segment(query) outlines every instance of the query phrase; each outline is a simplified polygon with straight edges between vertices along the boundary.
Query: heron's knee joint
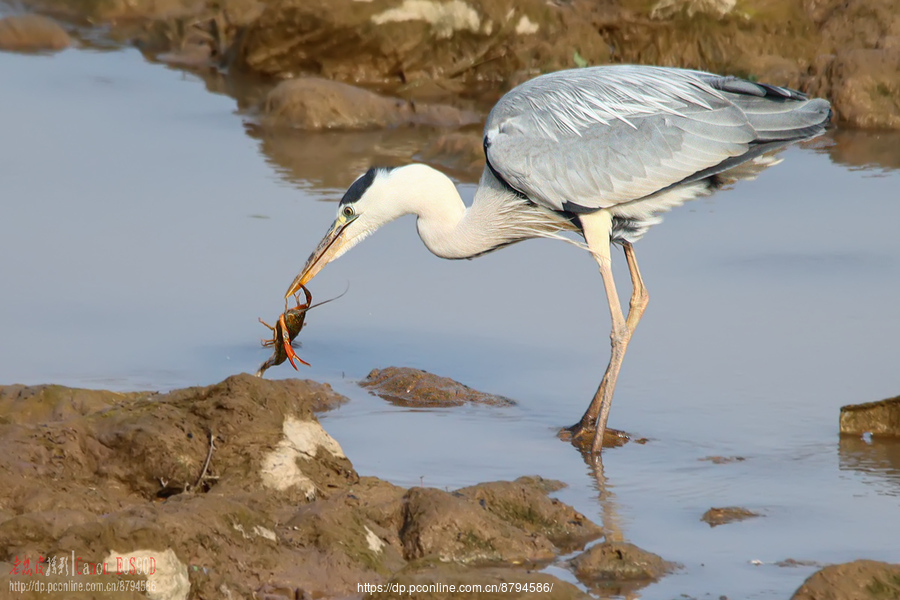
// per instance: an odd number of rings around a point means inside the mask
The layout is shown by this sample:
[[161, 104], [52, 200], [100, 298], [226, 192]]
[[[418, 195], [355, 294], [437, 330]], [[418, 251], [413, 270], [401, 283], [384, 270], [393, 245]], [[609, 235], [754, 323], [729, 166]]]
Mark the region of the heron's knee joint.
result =
[[613, 347], [619, 346], [624, 343], [627, 343], [630, 337], [627, 331], [613, 331], [610, 335], [611, 343]]

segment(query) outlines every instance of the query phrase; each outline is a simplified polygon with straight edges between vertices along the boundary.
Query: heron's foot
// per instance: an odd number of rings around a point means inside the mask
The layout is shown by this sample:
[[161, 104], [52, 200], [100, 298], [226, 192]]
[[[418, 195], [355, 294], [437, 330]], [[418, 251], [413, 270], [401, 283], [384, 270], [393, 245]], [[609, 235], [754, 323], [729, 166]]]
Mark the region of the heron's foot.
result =
[[[558, 433], [558, 437], [564, 441], [569, 441], [571, 444], [584, 453], [590, 453], [591, 451], [596, 429], [592, 424], [587, 424], [582, 421], [572, 426], [561, 429]], [[602, 445], [604, 448], [621, 446], [634, 439], [632, 435], [625, 432], [607, 427], [605, 433]], [[641, 444], [647, 440], [635, 440]]]

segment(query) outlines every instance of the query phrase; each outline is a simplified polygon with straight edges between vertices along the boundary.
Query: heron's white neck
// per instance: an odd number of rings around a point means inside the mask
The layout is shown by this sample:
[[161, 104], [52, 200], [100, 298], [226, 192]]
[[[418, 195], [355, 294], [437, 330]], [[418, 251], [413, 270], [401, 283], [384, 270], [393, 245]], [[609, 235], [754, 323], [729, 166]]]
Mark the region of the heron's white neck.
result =
[[395, 169], [390, 176], [390, 202], [398, 212], [394, 217], [409, 214], [417, 215], [417, 227], [419, 235], [428, 249], [439, 257], [455, 259], [472, 257], [510, 243], [541, 234], [518, 226], [522, 221], [515, 218], [516, 208], [525, 203], [495, 179], [486, 168], [471, 208], [466, 207], [452, 181], [444, 174], [428, 166], [414, 164]]

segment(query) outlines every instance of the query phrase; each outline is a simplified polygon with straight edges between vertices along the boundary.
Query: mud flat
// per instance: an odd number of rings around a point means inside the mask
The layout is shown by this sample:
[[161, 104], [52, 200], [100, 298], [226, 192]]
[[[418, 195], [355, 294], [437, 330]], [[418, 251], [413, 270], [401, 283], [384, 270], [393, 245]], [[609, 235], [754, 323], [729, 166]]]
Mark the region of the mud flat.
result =
[[[583, 598], [584, 590], [539, 570], [556, 562], [596, 585], [610, 585], [624, 577], [629, 590], [649, 583], [666, 573], [663, 560], [635, 548], [617, 556], [614, 568], [599, 558], [603, 544], [569, 563], [559, 559], [604, 536], [603, 530], [571, 507], [549, 496], [564, 484], [534, 476], [475, 485], [452, 491], [424, 487], [402, 488], [375, 477], [360, 476], [339, 445], [319, 424], [315, 413], [335, 408], [346, 400], [327, 385], [299, 380], [271, 381], [240, 374], [213, 386], [182, 389], [167, 393], [119, 393], [52, 386], [0, 386], [0, 441], [5, 459], [0, 467], [5, 486], [0, 494], [0, 534], [2, 589], [31, 579], [40, 564], [45, 582], [128, 582], [140, 586], [129, 598], [152, 586], [151, 598], [244, 597], [278, 598], [356, 596], [391, 597], [360, 585], [432, 583], [518, 583], [520, 591], [508, 597], [527, 597], [540, 584], [553, 584], [552, 598]], [[154, 565], [150, 576], [128, 566]], [[39, 598], [42, 592], [32, 590], [16, 597]], [[120, 591], [85, 597], [123, 597]], [[430, 592], [415, 597], [444, 597]]]
[[808, 578], [792, 597], [791, 600], [876, 600], [894, 598], [900, 598], [900, 565], [868, 560], [858, 560], [853, 562], [829, 566], [818, 571]]
[[377, 87], [402, 97], [457, 102], [474, 94], [491, 97], [535, 75], [565, 68], [614, 63], [656, 64], [709, 70], [797, 88], [832, 100], [838, 120], [859, 127], [900, 129], [900, 11], [895, 0], [825, 0], [821, 2], [748, 0], [677, 0], [547, 3], [537, 0], [512, 3], [507, 0], [371, 0], [280, 0], [276, 2], [241, 0], [199, 4], [185, 0], [81, 0], [25, 0], [25, 8], [86, 28], [102, 27], [103, 36], [135, 45], [152, 58], [190, 69], [225, 68], [277, 80], [309, 76]]
[[360, 385], [376, 395], [398, 406], [421, 407], [441, 407], [458, 406], [468, 403], [496, 406], [511, 406], [515, 404], [513, 400], [500, 396], [483, 393], [451, 379], [435, 375], [422, 370], [402, 367], [387, 367], [389, 368], [372, 370]]

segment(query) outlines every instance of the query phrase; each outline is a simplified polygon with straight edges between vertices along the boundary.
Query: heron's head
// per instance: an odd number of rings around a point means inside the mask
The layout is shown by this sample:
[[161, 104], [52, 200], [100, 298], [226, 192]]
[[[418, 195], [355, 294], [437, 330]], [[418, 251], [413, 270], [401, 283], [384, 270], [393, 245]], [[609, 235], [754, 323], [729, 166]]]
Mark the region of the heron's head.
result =
[[342, 255], [382, 225], [400, 216], [406, 212], [401, 203], [395, 201], [398, 188], [402, 188], [400, 172], [411, 168], [411, 166], [396, 169], [382, 168], [373, 168], [357, 179], [348, 189], [339, 203], [337, 217], [327, 233], [310, 256], [300, 274], [294, 279], [286, 295], [287, 298], [305, 285], [327, 264]]

